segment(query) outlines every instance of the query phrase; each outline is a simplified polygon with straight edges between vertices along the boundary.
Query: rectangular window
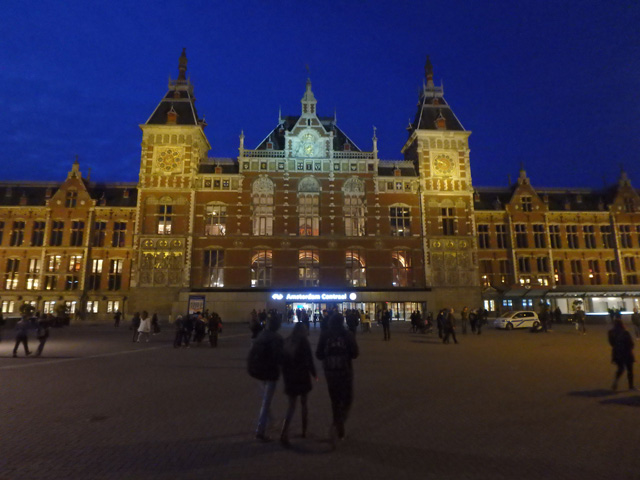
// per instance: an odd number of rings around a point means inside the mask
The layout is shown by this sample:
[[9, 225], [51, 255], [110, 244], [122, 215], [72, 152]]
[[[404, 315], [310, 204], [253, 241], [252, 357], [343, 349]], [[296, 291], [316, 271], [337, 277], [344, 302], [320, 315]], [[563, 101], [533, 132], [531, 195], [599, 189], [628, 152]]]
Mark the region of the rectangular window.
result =
[[273, 195], [269, 195], [254, 195], [253, 200], [253, 206], [254, 210], [253, 215], [253, 236], [269, 236], [273, 235]]
[[345, 258], [345, 272], [347, 285], [351, 287], [366, 287], [366, 271], [363, 253], [358, 249], [353, 249], [351, 250], [347, 250]]
[[45, 301], [43, 310], [44, 314], [55, 314], [55, 306], [56, 302], [54, 301]]
[[[112, 243], [112, 247], [125, 247], [125, 239], [127, 222], [119, 222], [115, 221], [113, 225]], [[171, 229], [169, 225], [169, 231], [164, 233], [170, 233]]]
[[92, 233], [92, 247], [104, 247], [105, 245], [106, 232], [107, 222], [103, 221], [96, 221], [94, 224], [94, 229]]
[[595, 226], [591, 225], [583, 225], [583, 233], [585, 245], [585, 248], [591, 249], [596, 248]]
[[518, 260], [518, 264], [519, 272], [522, 273], [531, 273], [531, 265], [530, 258], [528, 257], [519, 257]]
[[532, 210], [532, 197], [530, 196], [522, 196], [521, 199], [521, 203], [522, 211], [527, 212], [531, 212]]
[[55, 220], [51, 222], [51, 235], [49, 241], [49, 246], [60, 246], [62, 245], [64, 226], [64, 222], [59, 220]]
[[299, 286], [312, 287], [319, 286], [319, 254], [318, 250], [299, 250], [298, 259], [299, 281]]
[[120, 311], [120, 301], [118, 300], [109, 300], [111, 301], [107, 301], [107, 313], [114, 313], [118, 311]]
[[482, 249], [486, 249], [490, 248], [490, 241], [489, 224], [478, 224], [477, 228], [478, 234], [478, 246]]
[[205, 208], [205, 236], [224, 236], [226, 233], [226, 222], [227, 220], [226, 205], [207, 205]]
[[75, 208], [77, 205], [77, 201], [78, 195], [77, 191], [69, 190], [71, 191], [67, 191], [66, 196], [65, 206], [68, 208]]
[[516, 244], [517, 248], [528, 248], [528, 244], [527, 225], [525, 224], [515, 224], [515, 230]]
[[78, 272], [82, 270], [82, 255], [71, 255], [69, 258], [69, 272]]
[[3, 300], [1, 304], [1, 309], [3, 314], [10, 313], [14, 313], [15, 309], [15, 301], [11, 300]]
[[26, 278], [26, 290], [36, 290], [39, 288], [40, 258], [31, 258], [28, 262], [28, 266]]
[[602, 244], [603, 248], [615, 248], [615, 242], [613, 241], [612, 230], [610, 225], [600, 225], [600, 231], [602, 240]]
[[504, 259], [498, 260], [499, 274], [499, 279], [501, 284], [509, 284], [512, 277], [511, 270], [511, 265], [508, 259]]
[[71, 229], [70, 246], [82, 246], [83, 242], [84, 226], [84, 221], [71, 221]]
[[503, 249], [509, 248], [509, 237], [506, 224], [496, 224], [496, 231], [497, 247]]
[[549, 225], [550, 241], [550, 245], [552, 249], [558, 249], [562, 248], [562, 239], [560, 231], [560, 225]]
[[632, 244], [631, 225], [619, 225], [620, 237], [620, 244], [621, 248], [632, 248]]
[[573, 249], [579, 249], [578, 230], [578, 225], [566, 225], [567, 239], [567, 244], [568, 248]]
[[67, 275], [65, 280], [65, 284], [64, 289], [68, 291], [77, 290], [79, 285], [79, 277], [76, 275]]
[[110, 260], [108, 280], [108, 290], [113, 291], [120, 290], [122, 285], [122, 281], [123, 259], [113, 259]]
[[86, 305], [86, 309], [88, 313], [99, 313], [99, 301], [87, 301]]
[[562, 285], [566, 285], [566, 278], [564, 266], [564, 260], [554, 260], [553, 264], [554, 266], [554, 276], [556, 284]]
[[103, 265], [103, 259], [92, 259], [90, 266], [90, 273], [88, 277], [88, 290], [99, 290], [101, 285], [101, 277]]
[[4, 221], [0, 221], [0, 245], [2, 244], [4, 229], [4, 225], [5, 227]]
[[546, 257], [538, 257], [536, 258], [537, 270], [539, 273], [549, 273], [549, 258], [545, 256]]
[[546, 233], [544, 224], [534, 224], [533, 226], [534, 238], [534, 242], [535, 248], [546, 248]]
[[582, 260], [571, 260], [570, 262], [572, 278], [573, 285], [583, 285], [584, 283], [582, 273]]
[[55, 275], [46, 275], [44, 278], [44, 286], [45, 290], [55, 290], [57, 286], [57, 276]]
[[456, 235], [455, 209], [451, 207], [441, 208], [441, 222], [443, 235]]
[[20, 263], [20, 259], [14, 258], [9, 258], [6, 263], [5, 278], [5, 290], [16, 290], [18, 286], [18, 274]]
[[225, 251], [218, 249], [204, 250], [203, 265], [204, 287], [224, 287], [224, 263]]
[[636, 271], [636, 266], [635, 257], [629, 256], [625, 257], [624, 258], [625, 269], [626, 273], [631, 273]]
[[24, 239], [25, 221], [14, 221], [10, 238], [10, 246], [22, 246]]
[[172, 220], [173, 206], [171, 205], [164, 204], [158, 206], [158, 214], [157, 233], [162, 235], [163, 234], [171, 234], [172, 230]]
[[362, 196], [358, 195], [345, 195], [344, 200], [345, 203], [344, 208], [344, 214], [345, 236], [365, 236], [365, 210]]
[[319, 236], [319, 194], [299, 194], [298, 199], [299, 204], [298, 208], [299, 228], [299, 236]]
[[267, 287], [271, 286], [272, 270], [272, 250], [256, 250], [253, 255], [251, 269], [251, 287]]
[[493, 274], [492, 269], [492, 260], [480, 260], [479, 265], [481, 279], [481, 283], [483, 287], [487, 287], [491, 286]]
[[412, 275], [412, 264], [409, 252], [405, 250], [394, 250], [391, 257], [392, 263], [392, 285], [395, 287], [407, 287], [411, 285]]
[[601, 285], [601, 278], [599, 264], [598, 260], [592, 260], [588, 260], [589, 276], [589, 280], [591, 285]]
[[44, 246], [44, 237], [46, 221], [33, 221], [33, 227], [31, 241], [31, 246]]
[[410, 208], [398, 206], [396, 207], [390, 207], [390, 231], [392, 236], [407, 236], [411, 235], [411, 219]]
[[616, 260], [605, 260], [605, 267], [607, 279], [608, 284], [612, 285], [619, 284], [619, 280], [617, 264]]
[[61, 262], [62, 257], [59, 255], [50, 255], [46, 257], [46, 259], [47, 265], [46, 270], [50, 272], [57, 272], [60, 270]]

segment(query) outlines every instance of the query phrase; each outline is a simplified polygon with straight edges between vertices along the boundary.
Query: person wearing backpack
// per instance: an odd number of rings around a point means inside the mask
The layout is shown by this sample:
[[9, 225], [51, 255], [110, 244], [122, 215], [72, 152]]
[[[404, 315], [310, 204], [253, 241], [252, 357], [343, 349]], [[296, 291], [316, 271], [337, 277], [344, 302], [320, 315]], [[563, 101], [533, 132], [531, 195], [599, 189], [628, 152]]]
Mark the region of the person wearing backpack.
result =
[[353, 375], [352, 360], [358, 357], [359, 351], [354, 335], [344, 328], [344, 319], [342, 315], [336, 312], [329, 318], [327, 331], [322, 332], [316, 350], [316, 357], [322, 361], [332, 407], [333, 421], [330, 434], [332, 443], [335, 449], [337, 439], [345, 439], [345, 425], [353, 398]]
[[266, 434], [267, 425], [270, 414], [270, 408], [273, 397], [280, 374], [283, 352], [283, 337], [277, 333], [281, 322], [278, 316], [271, 316], [268, 320], [265, 328], [253, 342], [252, 346], [249, 353], [248, 364], [248, 371], [249, 375], [263, 382], [263, 390], [262, 401], [256, 431], [256, 439], [263, 441], [270, 441]]
[[302, 438], [306, 437], [308, 421], [307, 394], [312, 390], [312, 383], [311, 378], [318, 379], [313, 359], [311, 347], [308, 338], [308, 331], [304, 324], [298, 322], [294, 327], [292, 333], [284, 342], [282, 369], [285, 391], [289, 401], [288, 408], [282, 429], [280, 440], [285, 447], [290, 447], [288, 431], [294, 415], [297, 399], [300, 396], [302, 419]]

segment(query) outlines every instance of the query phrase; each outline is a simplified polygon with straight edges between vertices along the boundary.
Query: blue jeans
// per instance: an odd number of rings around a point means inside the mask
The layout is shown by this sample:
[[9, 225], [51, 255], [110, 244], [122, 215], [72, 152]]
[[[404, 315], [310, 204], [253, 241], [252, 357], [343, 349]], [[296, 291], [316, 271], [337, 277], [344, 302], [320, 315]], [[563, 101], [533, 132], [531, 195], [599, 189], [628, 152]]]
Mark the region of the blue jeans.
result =
[[268, 421], [270, 414], [270, 408], [273, 397], [275, 392], [277, 381], [263, 381], [263, 393], [262, 404], [258, 421], [256, 432], [257, 435], [265, 435], [266, 430]]

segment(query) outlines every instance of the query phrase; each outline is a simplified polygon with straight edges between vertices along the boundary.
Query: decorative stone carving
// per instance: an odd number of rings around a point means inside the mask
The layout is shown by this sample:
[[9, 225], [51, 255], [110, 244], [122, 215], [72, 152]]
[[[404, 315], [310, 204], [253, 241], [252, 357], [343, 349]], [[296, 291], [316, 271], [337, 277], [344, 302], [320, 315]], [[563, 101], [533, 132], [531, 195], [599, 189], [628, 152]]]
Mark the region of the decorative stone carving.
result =
[[342, 189], [344, 193], [355, 194], [360, 194], [360, 195], [364, 194], [365, 189], [364, 188], [364, 184], [363, 180], [357, 177], [350, 177], [344, 184]]

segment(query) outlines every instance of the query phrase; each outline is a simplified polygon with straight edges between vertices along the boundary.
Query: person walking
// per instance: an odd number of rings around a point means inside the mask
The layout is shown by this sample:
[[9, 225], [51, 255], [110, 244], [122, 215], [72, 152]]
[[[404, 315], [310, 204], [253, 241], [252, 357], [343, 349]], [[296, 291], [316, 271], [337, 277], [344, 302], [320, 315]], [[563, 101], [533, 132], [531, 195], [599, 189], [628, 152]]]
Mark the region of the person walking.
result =
[[634, 307], [633, 312], [631, 315], [631, 321], [634, 326], [634, 332], [636, 336], [636, 338], [640, 338], [640, 314], [638, 310], [638, 307]]
[[585, 313], [580, 305], [578, 305], [576, 309], [576, 311], [574, 315], [574, 320], [577, 324], [578, 326], [578, 330], [581, 331], [582, 335], [586, 335], [585, 318]]
[[277, 333], [280, 327], [280, 320], [278, 316], [271, 316], [267, 322], [265, 328], [254, 341], [249, 356], [249, 374], [262, 381], [262, 399], [255, 437], [261, 441], [270, 441], [266, 433], [268, 421], [270, 416], [270, 409], [277, 382], [280, 376], [283, 351], [283, 337]]
[[444, 315], [443, 324], [443, 331], [444, 335], [443, 340], [444, 345], [449, 343], [449, 335], [453, 338], [454, 343], [458, 344], [455, 334], [455, 324], [454, 309], [450, 307], [450, 310]]
[[381, 322], [383, 329], [384, 341], [390, 341], [390, 330], [391, 314], [389, 310], [385, 308], [382, 313], [381, 318]]
[[138, 340], [138, 330], [140, 326], [141, 321], [139, 312], [135, 312], [131, 322], [131, 328], [133, 331], [133, 337], [132, 341], [135, 342]]
[[26, 356], [32, 355], [28, 347], [28, 331], [30, 327], [30, 320], [24, 314], [18, 322], [17, 322], [15, 327], [16, 335], [15, 345], [13, 351], [13, 358], [17, 357], [17, 351], [20, 344], [24, 344], [23, 345]]
[[118, 328], [121, 320], [122, 314], [119, 310], [117, 310], [114, 315], [114, 327]]
[[153, 335], [157, 335], [161, 330], [160, 331], [159, 321], [157, 313], [154, 313], [151, 319], [151, 330]]
[[175, 322], [175, 327], [174, 348], [178, 348], [182, 346], [185, 332], [184, 329], [184, 323], [182, 315], [177, 315]]
[[36, 335], [39, 341], [39, 345], [36, 352], [35, 356], [40, 356], [42, 353], [45, 345], [50, 335], [50, 314], [49, 314], [38, 319], [37, 331]]
[[335, 449], [337, 440], [345, 438], [345, 425], [353, 399], [353, 374], [352, 360], [358, 358], [359, 350], [354, 335], [344, 328], [344, 320], [342, 314], [335, 313], [330, 317], [327, 332], [322, 332], [316, 350], [316, 358], [322, 361], [332, 407], [333, 421], [331, 428], [330, 436], [333, 445]]
[[147, 343], [150, 339], [151, 326], [151, 322], [147, 312], [143, 310], [140, 320], [140, 324], [138, 330], [138, 335], [137, 342], [140, 342], [144, 334]]
[[219, 334], [221, 325], [221, 319], [218, 313], [214, 311], [210, 315], [208, 321], [208, 329], [209, 341], [212, 348], [217, 347]]
[[290, 446], [289, 437], [289, 428], [294, 415], [298, 396], [300, 397], [302, 420], [302, 438], [306, 437], [308, 422], [307, 396], [312, 389], [311, 378], [318, 379], [306, 328], [299, 323], [294, 326], [292, 333], [284, 342], [282, 362], [282, 370], [285, 392], [288, 397], [288, 409], [283, 423], [280, 441], [285, 446]]
[[469, 317], [469, 310], [467, 306], [466, 306], [462, 309], [460, 317], [462, 332], [465, 336], [467, 332], [467, 328]]
[[630, 390], [636, 390], [634, 386], [633, 369], [634, 357], [633, 353], [634, 343], [630, 333], [625, 328], [622, 320], [617, 319], [613, 321], [613, 328], [608, 333], [608, 341], [612, 348], [612, 362], [617, 365], [617, 370], [615, 374], [612, 389], [613, 391], [617, 391], [618, 381], [626, 368], [627, 373], [628, 385]]

